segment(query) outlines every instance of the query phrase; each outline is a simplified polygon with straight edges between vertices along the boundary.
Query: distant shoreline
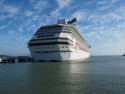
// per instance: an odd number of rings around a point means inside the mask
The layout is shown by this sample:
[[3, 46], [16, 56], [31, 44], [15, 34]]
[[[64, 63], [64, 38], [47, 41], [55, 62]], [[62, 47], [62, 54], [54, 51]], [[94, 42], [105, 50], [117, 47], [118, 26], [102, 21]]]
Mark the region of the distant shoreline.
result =
[[121, 55], [124, 56], [125, 56], [125, 54]]

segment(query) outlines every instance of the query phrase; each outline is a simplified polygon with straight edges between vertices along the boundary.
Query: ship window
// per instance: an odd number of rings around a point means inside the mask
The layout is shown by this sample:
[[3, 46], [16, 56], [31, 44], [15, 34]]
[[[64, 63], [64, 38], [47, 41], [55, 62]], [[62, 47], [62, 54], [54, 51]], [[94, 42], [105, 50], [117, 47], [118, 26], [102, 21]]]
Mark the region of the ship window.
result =
[[38, 38], [45, 37], [53, 37], [55, 35], [53, 34], [48, 34], [50, 35], [45, 35], [37, 36]]
[[62, 48], [64, 48], [63, 45]]

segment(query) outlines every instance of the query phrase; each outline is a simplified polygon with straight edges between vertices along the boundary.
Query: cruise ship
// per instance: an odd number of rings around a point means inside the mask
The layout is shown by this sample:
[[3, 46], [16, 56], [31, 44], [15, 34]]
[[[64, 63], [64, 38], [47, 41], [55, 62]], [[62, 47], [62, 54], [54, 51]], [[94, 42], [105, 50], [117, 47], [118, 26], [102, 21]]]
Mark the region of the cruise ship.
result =
[[57, 23], [58, 24], [53, 24], [42, 26], [38, 29], [34, 35], [28, 43], [28, 47], [30, 51], [32, 57], [34, 61], [63, 61], [76, 60], [88, 58], [90, 54], [90, 46], [86, 41], [74, 23], [77, 21], [76, 18], [75, 18], [70, 21], [67, 22], [65, 19], [59, 19]]

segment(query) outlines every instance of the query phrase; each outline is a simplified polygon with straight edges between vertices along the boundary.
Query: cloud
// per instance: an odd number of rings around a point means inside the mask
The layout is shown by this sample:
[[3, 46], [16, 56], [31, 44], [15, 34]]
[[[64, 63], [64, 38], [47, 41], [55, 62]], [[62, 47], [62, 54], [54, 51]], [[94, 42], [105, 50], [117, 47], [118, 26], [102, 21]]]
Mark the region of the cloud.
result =
[[72, 18], [76, 17], [78, 21], [82, 21], [85, 20], [88, 14], [88, 13], [83, 10], [79, 10], [81, 11], [78, 11], [73, 14], [72, 13]]
[[117, 0], [109, 0], [111, 1], [107, 0], [101, 0], [103, 1], [99, 1], [97, 2], [98, 8], [97, 9], [101, 11], [103, 10], [107, 10], [108, 9], [113, 8], [114, 4], [117, 3]]
[[19, 32], [23, 32], [23, 27], [19, 27]]
[[108, 12], [104, 14], [104, 13], [101, 14], [97, 12], [98, 13], [88, 15], [88, 19], [87, 17], [88, 21], [92, 22], [96, 24], [104, 24], [102, 25], [106, 24], [104, 25], [108, 24], [107, 25], [110, 23], [111, 24], [119, 23], [119, 21], [124, 21], [125, 20], [124, 15], [125, 17], [125, 13], [124, 10], [125, 12], [125, 7], [123, 6], [118, 7], [120, 8], [115, 8], [115, 9], [111, 11], [109, 10], [106, 11]]
[[123, 18], [120, 16], [118, 16], [120, 15], [114, 12], [111, 13], [104, 14], [100, 15], [100, 14], [89, 15], [87, 19], [89, 19], [87, 20], [96, 24], [104, 24], [114, 21], [118, 21]]
[[56, 1], [58, 4], [59, 8], [63, 8], [69, 5], [73, 0], [56, 0]]
[[60, 9], [57, 9], [53, 10], [50, 14], [52, 18], [56, 18], [57, 20], [57, 17], [61, 16], [60, 11]]
[[41, 9], [46, 6], [47, 6], [48, 3], [45, 1], [37, 1], [36, 6], [35, 4], [35, 9]]
[[29, 10], [25, 12], [25, 16], [29, 17], [33, 15], [35, 13]]
[[46, 8], [47, 5], [48, 7], [48, 2], [44, 0], [31, 0], [31, 4], [36, 11], [39, 12], [45, 8]]
[[100, 2], [100, 0], [96, 3], [99, 5], [102, 5], [113, 4], [116, 2], [118, 1], [116, 0], [109, 0], [111, 1], [107, 0], [101, 0]]
[[17, 14], [18, 16], [19, 10], [20, 12], [19, 6], [17, 7], [13, 5], [7, 3], [3, 1], [3, 2], [0, 3], [0, 10], [1, 8], [0, 13], [0, 20], [4, 21], [6, 18], [13, 18], [14, 19]]
[[1, 27], [0, 25], [0, 30], [2, 30], [6, 28], [6, 25], [2, 25]]
[[[67, 15], [62, 15], [62, 11], [66, 12], [66, 10], [65, 10], [67, 6], [70, 6], [70, 5], [73, 0], [55, 0], [55, 1], [58, 5], [58, 7], [55, 7], [54, 10], [53, 9], [50, 13], [51, 17], [48, 17], [56, 20], [62, 18], [63, 16], [67, 17], [65, 16]], [[71, 8], [72, 7], [70, 7], [70, 8]], [[68, 9], [67, 8], [67, 10], [68, 10]]]
[[105, 10], [110, 8], [114, 5], [106, 5], [98, 7], [98, 10]]
[[19, 8], [16, 7], [11, 5], [5, 5], [4, 8], [4, 12], [6, 12], [14, 15], [18, 13], [19, 9]]

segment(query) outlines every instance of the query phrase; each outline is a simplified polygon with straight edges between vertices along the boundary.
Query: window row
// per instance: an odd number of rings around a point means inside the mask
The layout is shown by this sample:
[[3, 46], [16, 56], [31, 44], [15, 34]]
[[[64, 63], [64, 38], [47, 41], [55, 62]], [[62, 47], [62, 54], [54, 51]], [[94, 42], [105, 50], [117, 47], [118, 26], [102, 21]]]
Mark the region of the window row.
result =
[[[53, 47], [48, 46], [50, 47], [39, 47], [33, 48], [37, 50], [38, 49], [52, 49], [56, 47], [51, 46]], [[67, 46], [63, 46], [60, 48], [69, 48]]]
[[44, 54], [47, 53], [51, 53], [49, 54], [53, 53], [58, 52], [62, 53], [71, 52], [73, 51], [68, 50], [64, 50], [62, 51], [34, 51], [34, 53]]

